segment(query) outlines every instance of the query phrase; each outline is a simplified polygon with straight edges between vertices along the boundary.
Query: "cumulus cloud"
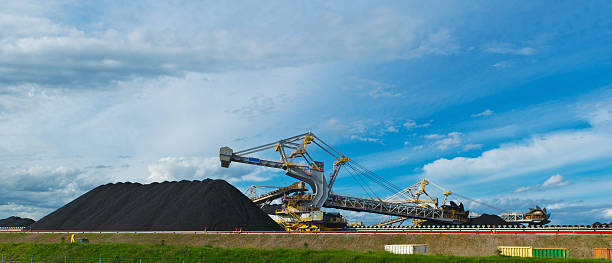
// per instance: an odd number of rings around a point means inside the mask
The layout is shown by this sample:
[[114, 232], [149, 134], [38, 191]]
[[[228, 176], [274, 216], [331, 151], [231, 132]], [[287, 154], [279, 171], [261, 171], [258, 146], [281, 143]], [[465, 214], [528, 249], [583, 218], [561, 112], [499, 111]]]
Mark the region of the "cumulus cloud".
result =
[[[482, 155], [474, 158], [458, 157], [451, 159], [442, 158], [425, 165], [423, 169], [426, 177], [453, 178], [473, 178], [487, 175], [485, 180], [492, 180], [539, 171], [555, 167], [559, 167], [606, 158], [612, 154], [612, 136], [605, 130], [585, 130], [546, 134], [534, 137], [521, 143], [504, 144], [498, 148], [483, 152]], [[548, 183], [553, 184], [557, 177]]]
[[551, 203], [553, 204], [546, 205], [546, 209], [549, 210], [557, 210], [564, 209], [572, 207], [577, 207], [584, 206], [584, 204], [580, 202], [576, 203], [572, 202], [559, 202], [557, 203]]
[[[162, 77], [153, 80], [137, 78], [130, 81], [116, 83], [116, 89], [88, 91], [65, 89], [49, 89], [37, 84], [0, 85], [0, 180], [6, 178], [4, 186], [0, 186], [1, 201], [46, 212], [59, 207], [81, 194], [101, 184], [122, 181], [148, 182], [151, 174], [147, 168], [165, 156], [210, 156], [218, 151], [220, 143], [238, 147], [252, 145], [254, 136], [260, 136], [265, 141], [295, 132], [295, 128], [277, 129], [293, 112], [275, 110], [290, 101], [292, 106], [302, 109], [313, 106], [315, 102], [296, 88], [296, 81], [309, 86], [310, 69], [282, 68], [256, 71], [210, 74], [191, 73], [180, 77]], [[157, 166], [151, 166], [158, 178], [201, 179], [196, 177], [186, 177], [192, 168], [193, 175], [223, 178], [234, 181], [262, 180], [262, 174], [237, 166], [221, 171], [208, 168], [202, 160], [164, 160]], [[275, 107], [268, 107], [261, 99], [250, 105], [251, 99], [261, 93], [269, 94]], [[248, 105], [252, 112], [232, 111]], [[241, 142], [233, 142], [234, 138], [251, 136]], [[293, 95], [305, 98], [305, 102], [294, 100]], [[278, 97], [288, 93], [289, 97]], [[261, 121], [264, 114], [266, 122]]]
[[222, 179], [230, 182], [251, 181], [259, 182], [271, 179], [262, 174], [267, 169], [260, 167], [236, 163], [232, 163], [232, 169], [223, 168], [220, 165], [218, 157], [210, 157], [206, 158], [198, 157], [165, 157], [150, 165], [149, 164], [148, 169], [150, 173], [149, 180], [158, 182], [165, 181], [171, 181], [187, 179], [191, 180], [196, 179], [203, 179], [207, 178], [216, 179]]
[[51, 211], [101, 183], [109, 179], [103, 175], [93, 173], [84, 168], [80, 169], [63, 166], [52, 167], [52, 166], [33, 165], [28, 167], [5, 167], [0, 170], [0, 178], [3, 182], [0, 186], [0, 194], [3, 198], [0, 202], [0, 216], [8, 216], [13, 215], [24, 216], [37, 219]]
[[430, 134], [423, 136], [427, 139], [430, 139], [435, 140], [434, 143], [439, 150], [445, 150], [451, 147], [455, 147], [460, 145], [461, 143], [461, 133], [457, 132], [451, 132], [446, 135], [434, 134]]
[[604, 218], [608, 219], [612, 219], [612, 208], [608, 208], [601, 211], [604, 213], [602, 213]]
[[37, 220], [41, 218], [50, 213], [54, 209], [48, 208], [44, 208], [33, 206], [27, 206], [19, 204], [12, 202], [8, 202], [10, 203], [0, 204], [0, 209], [2, 218], [11, 216], [15, 216]]
[[408, 121], [404, 122], [402, 126], [408, 129], [418, 128], [423, 127], [428, 127], [432, 124], [430, 123], [417, 124], [417, 122], [413, 120], [406, 120]]
[[[129, 4], [122, 8], [133, 9], [134, 20], [143, 20], [149, 15], [158, 19], [150, 24], [119, 24], [110, 21], [89, 27], [78, 27], [56, 21], [36, 13], [0, 14], [0, 65], [0, 83], [30, 83], [86, 88], [113, 81], [129, 79], [135, 76], [152, 77], [163, 75], [178, 75], [187, 71], [210, 72], [267, 67], [293, 66], [334, 61], [352, 61], [358, 59], [380, 59], [413, 58], [431, 54], [438, 55], [450, 54], [457, 48], [448, 29], [426, 27], [420, 19], [397, 12], [391, 8], [367, 9], [364, 15], [354, 16], [346, 13], [318, 8], [314, 20], [309, 17], [295, 20], [285, 15], [260, 17], [260, 13], [237, 10], [245, 20], [256, 21], [247, 28], [225, 24], [210, 20], [206, 15], [195, 17], [188, 16], [186, 10], [177, 10], [176, 6], [152, 5], [144, 9], [140, 6]], [[395, 97], [400, 93], [376, 84], [368, 93], [372, 98]], [[214, 9], [209, 3], [205, 7], [194, 3], [189, 10]], [[292, 24], [290, 31], [284, 25], [284, 20], [305, 21]], [[285, 9], [279, 4], [269, 3], [271, 9]], [[193, 27], [192, 24], [205, 24], [206, 28]], [[171, 16], [172, 12], [186, 15], [182, 16]], [[311, 12], [301, 13], [304, 17]], [[309, 32], [307, 36], [299, 32]], [[159, 22], [163, 27], [156, 26]]]
[[527, 186], [521, 187], [515, 190], [516, 193], [524, 192], [528, 191], [537, 190], [546, 190], [548, 189], [561, 187], [565, 186], [569, 184], [569, 182], [565, 180], [564, 179], [559, 173], [548, 178], [543, 184], [539, 185], [531, 186]]
[[493, 114], [495, 113], [492, 110], [488, 109], [484, 111], [479, 113], [473, 114], [470, 116], [473, 117], [489, 116]]
[[543, 183], [542, 186], [543, 188], [558, 187], [564, 186], [568, 184], [568, 182], [564, 180], [562, 176], [559, 174], [557, 174], [552, 176]]

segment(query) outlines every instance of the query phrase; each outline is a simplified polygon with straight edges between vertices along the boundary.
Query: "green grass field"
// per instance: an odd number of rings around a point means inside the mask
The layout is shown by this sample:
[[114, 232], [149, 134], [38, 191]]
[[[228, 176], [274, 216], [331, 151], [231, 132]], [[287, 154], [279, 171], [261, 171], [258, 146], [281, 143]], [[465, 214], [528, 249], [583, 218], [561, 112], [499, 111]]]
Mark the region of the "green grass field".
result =
[[[384, 251], [384, 244], [428, 244], [429, 254], [438, 254], [471, 257], [482, 257], [493, 256], [498, 246], [528, 246], [544, 248], [567, 248], [572, 258], [592, 258], [592, 248], [612, 247], [612, 235], [450, 235], [438, 234], [432, 235], [402, 234], [333, 234], [329, 235], [309, 234], [276, 234], [272, 235], [230, 234], [144, 234], [124, 233], [120, 234], [108, 233], [102, 234], [88, 233], [76, 235], [81, 238], [87, 238], [94, 244], [122, 244], [157, 245], [163, 242], [167, 245], [178, 246], [199, 247], [210, 246], [222, 248], [243, 248], [272, 250], [279, 249], [305, 249], [304, 243], [308, 244], [307, 248], [311, 250], [346, 250], [362, 252], [375, 251]], [[0, 233], [0, 243], [36, 243], [58, 244], [62, 239], [69, 240], [70, 234], [64, 233]]]
[[404, 262], [602, 262], [601, 260], [575, 259], [516, 258], [495, 256], [489, 257], [462, 257], [435, 255], [395, 255], [384, 252], [362, 252], [343, 250], [283, 249], [256, 249], [183, 246], [157, 245], [122, 244], [48, 244], [26, 243], [0, 243], [0, 252], [3, 262], [137, 262], [256, 262]]

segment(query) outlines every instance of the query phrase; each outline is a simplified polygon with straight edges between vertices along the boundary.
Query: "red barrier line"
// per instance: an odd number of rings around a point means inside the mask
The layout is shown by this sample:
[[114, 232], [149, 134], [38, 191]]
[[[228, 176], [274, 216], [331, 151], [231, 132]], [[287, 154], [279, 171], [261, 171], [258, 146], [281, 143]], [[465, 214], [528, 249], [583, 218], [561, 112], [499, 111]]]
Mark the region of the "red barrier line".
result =
[[173, 233], [180, 234], [316, 234], [320, 233], [339, 234], [612, 234], [612, 230], [550, 230], [546, 231], [536, 230], [388, 230], [344, 231], [318, 231], [314, 232], [292, 231], [122, 231], [102, 230], [98, 231], [84, 230], [73, 230], [69, 231], [63, 230], [13, 230], [0, 230], [0, 233], [86, 233], [147, 233], [152, 234], [156, 233], [165, 234]]

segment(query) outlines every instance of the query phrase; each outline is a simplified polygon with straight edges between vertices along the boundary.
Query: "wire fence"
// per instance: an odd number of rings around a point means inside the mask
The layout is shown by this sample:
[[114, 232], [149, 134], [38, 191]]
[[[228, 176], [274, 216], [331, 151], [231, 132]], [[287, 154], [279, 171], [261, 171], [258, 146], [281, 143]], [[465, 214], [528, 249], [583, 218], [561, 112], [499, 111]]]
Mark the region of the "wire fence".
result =
[[132, 257], [110, 256], [75, 257], [69, 256], [60, 256], [50, 259], [41, 259], [34, 255], [29, 256], [29, 260], [24, 260], [24, 257], [18, 257], [21, 259], [12, 259], [4, 255], [2, 255], [0, 263], [86, 263], [129, 263], [158, 263], [162, 262], [167, 263], [187, 263], [206, 262], [205, 256], [201, 256], [199, 260], [187, 260], [180, 258], [170, 258], [172, 259], [157, 257]]

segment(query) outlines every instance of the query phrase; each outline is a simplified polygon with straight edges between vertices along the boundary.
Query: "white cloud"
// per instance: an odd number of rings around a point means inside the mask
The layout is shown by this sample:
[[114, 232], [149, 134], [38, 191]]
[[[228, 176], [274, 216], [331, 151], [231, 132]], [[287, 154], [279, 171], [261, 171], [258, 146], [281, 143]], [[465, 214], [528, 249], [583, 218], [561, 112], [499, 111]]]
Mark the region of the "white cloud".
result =
[[607, 208], [609, 209], [604, 209], [602, 215], [603, 213], [603, 217], [607, 219], [612, 219], [612, 208]]
[[555, 187], [559, 187], [567, 185], [569, 183], [566, 181], [564, 181], [563, 177], [559, 174], [557, 174], [552, 176], [543, 183], [542, 186], [544, 188]]
[[478, 117], [485, 116], [489, 116], [495, 113], [492, 110], [488, 109], [484, 111], [476, 114], [472, 114], [471, 117]]
[[2, 196], [0, 203], [0, 215], [5, 217], [13, 215], [32, 218], [36, 220], [53, 210], [63, 205], [77, 196], [102, 183], [106, 183], [110, 180], [108, 176], [86, 168], [79, 169], [65, 166], [45, 166], [37, 164], [29, 166], [23, 164], [0, 167], [0, 179], [3, 183], [0, 186], [0, 196]]
[[[231, 70], [269, 67], [294, 66], [366, 59], [384, 60], [401, 58], [407, 59], [430, 55], [443, 55], [452, 53], [457, 49], [450, 31], [443, 28], [432, 28], [423, 22], [431, 17], [420, 14], [409, 15], [390, 8], [374, 8], [363, 6], [364, 12], [357, 16], [338, 8], [317, 6], [313, 12], [297, 12], [298, 17], [288, 16], [289, 12], [271, 16], [239, 9], [232, 10], [244, 20], [254, 22], [245, 27], [216, 18], [215, 14], [194, 16], [192, 10], [212, 10], [226, 7], [222, 4], [192, 3], [178, 6], [159, 4], [143, 8], [138, 5], [122, 5], [124, 16], [129, 13], [135, 22], [129, 23], [124, 19], [112, 20], [117, 10], [105, 10], [106, 20], [93, 25], [78, 23], [79, 27], [52, 19], [56, 14], [69, 11], [58, 5], [48, 18], [41, 12], [17, 12], [13, 14], [0, 14], [0, 63], [11, 67], [0, 67], [0, 81], [10, 83], [34, 83], [67, 87], [81, 86], [90, 87], [118, 80], [130, 79], [135, 76], [154, 77], [162, 75], [179, 75], [185, 72], [221, 72]], [[372, 98], [396, 97], [400, 94], [387, 86], [375, 85], [368, 93]], [[292, 5], [268, 3], [269, 8], [277, 10], [292, 10]], [[109, 6], [87, 6], [93, 9], [105, 9]]]
[[[560, 167], [605, 158], [612, 154], [612, 137], [608, 131], [593, 129], [595, 130], [573, 131], [536, 136], [522, 143], [505, 144], [496, 149], [489, 150], [474, 158], [458, 157], [449, 160], [444, 158], [435, 161], [424, 166], [425, 177], [450, 178], [460, 179], [471, 178], [479, 178], [479, 181], [492, 180], [539, 171], [555, 167]], [[485, 180], [482, 175], [487, 175]]]
[[444, 135], [436, 134], [427, 134], [429, 135], [425, 135], [424, 138], [429, 139], [438, 139], [446, 137]]
[[417, 121], [411, 120], [406, 121], [403, 125], [404, 127], [409, 129], [416, 128], [418, 126], [416, 122]]
[[0, 204], [0, 211], [2, 211], [2, 218], [10, 216], [15, 216], [37, 220], [43, 217], [54, 210], [50, 208], [44, 208], [32, 206], [28, 206], [17, 204], [13, 202], [10, 202], [5, 204]]
[[374, 85], [367, 93], [367, 95], [374, 99], [399, 97], [402, 95], [399, 93], [395, 92], [393, 87], [375, 86]]
[[612, 124], [612, 107], [608, 108], [603, 108], [599, 109], [592, 113], [589, 117], [589, 122], [595, 125], [608, 125]]
[[511, 45], [507, 43], [504, 43], [500, 44], [495, 44], [494, 46], [486, 48], [485, 51], [490, 53], [503, 54], [521, 55], [526, 56], [533, 55], [537, 52], [534, 48], [530, 47], [514, 47]]
[[369, 142], [382, 143], [382, 139], [378, 138], [369, 137], [365, 137], [357, 135], [351, 135], [350, 137], [351, 139], [365, 142]]
[[468, 151], [478, 149], [480, 149], [484, 146], [481, 144], [465, 144], [463, 147], [463, 151]]
[[154, 163], [147, 166], [150, 173], [149, 180], [158, 182], [165, 181], [187, 180], [212, 178], [210, 179], [222, 179], [230, 182], [251, 181], [264, 181], [270, 179], [262, 176], [265, 168], [237, 163], [231, 164], [231, 169], [221, 167], [219, 161], [218, 157], [211, 157], [207, 158], [197, 157], [165, 157]]
[[533, 187], [529, 186], [523, 186], [525, 187], [520, 187], [515, 190], [516, 193], [519, 193], [528, 191], [533, 189]]
[[582, 203], [563, 202], [562, 202], [558, 202], [560, 203], [547, 204], [545, 208], [548, 210], [559, 210], [568, 208], [573, 207], [577, 207], [584, 206], [584, 204]]
[[548, 189], [561, 187], [565, 186], [569, 184], [569, 182], [564, 180], [564, 179], [559, 173], [548, 178], [544, 183], [540, 185], [520, 187], [514, 191], [517, 193], [535, 190], [546, 190]]
[[399, 129], [394, 126], [388, 126], [385, 130], [385, 131], [393, 133], [395, 133], [399, 132]]
[[432, 124], [430, 123], [417, 124], [417, 122], [413, 120], [409, 120], [405, 122], [404, 122], [403, 126], [408, 129], [418, 128], [423, 127], [428, 127]]
[[461, 133], [457, 132], [452, 132], [447, 134], [449, 135], [431, 134], [425, 135], [424, 138], [429, 139], [435, 139], [434, 143], [439, 150], [445, 150], [451, 147], [455, 147], [460, 145], [461, 143]]
[[395, 121], [389, 120], [382, 121], [373, 119], [361, 119], [354, 121], [342, 121], [335, 116], [324, 121], [322, 128], [326, 130], [329, 129], [335, 134], [347, 139], [365, 142], [370, 142], [383, 143], [384, 136], [388, 136], [391, 134], [396, 134], [400, 132], [401, 124]]
[[491, 65], [492, 67], [499, 68], [505, 68], [510, 67], [513, 63], [509, 61], [501, 61]]

